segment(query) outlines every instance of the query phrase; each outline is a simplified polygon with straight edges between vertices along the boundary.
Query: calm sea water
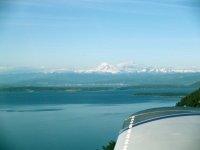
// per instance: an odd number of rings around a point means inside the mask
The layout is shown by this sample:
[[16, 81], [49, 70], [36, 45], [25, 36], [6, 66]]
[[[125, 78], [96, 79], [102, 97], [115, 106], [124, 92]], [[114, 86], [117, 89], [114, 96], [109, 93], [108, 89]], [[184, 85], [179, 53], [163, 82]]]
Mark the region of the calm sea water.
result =
[[181, 99], [177, 97], [165, 97], [143, 96], [133, 96], [134, 93], [143, 92], [167, 92], [188, 93], [194, 90], [192, 89], [160, 89], [154, 90], [136, 89], [138, 90], [114, 91], [88, 92], [78, 92], [74, 93], [60, 92], [49, 92], [27, 93], [18, 92], [16, 93], [0, 93], [0, 149], [3, 150], [95, 150], [100, 148], [111, 140], [116, 140], [124, 119], [131, 114], [141, 110], [155, 107], [174, 106], [176, 102]]

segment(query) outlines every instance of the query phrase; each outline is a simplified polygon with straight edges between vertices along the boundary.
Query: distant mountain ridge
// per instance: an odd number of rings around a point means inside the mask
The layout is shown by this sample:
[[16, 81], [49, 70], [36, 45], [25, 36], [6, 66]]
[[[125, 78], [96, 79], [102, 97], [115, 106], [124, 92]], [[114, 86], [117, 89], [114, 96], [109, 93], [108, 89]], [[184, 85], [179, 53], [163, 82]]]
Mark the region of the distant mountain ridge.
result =
[[193, 87], [199, 87], [200, 89], [200, 81], [194, 83], [190, 86]]
[[128, 63], [120, 63], [115, 65], [104, 62], [99, 65], [95, 67], [82, 69], [77, 69], [61, 68], [57, 68], [41, 67], [37, 68], [25, 67], [14, 68], [10, 67], [0, 66], [0, 74], [5, 73], [49, 73], [70, 73], [68, 72], [75, 73], [101, 73], [99, 74], [105, 73], [110, 74], [129, 73], [195, 73], [199, 72], [200, 74], [200, 67], [193, 67], [195, 66], [188, 68], [179, 68], [181, 69], [174, 68], [160, 67], [145, 65], [127, 62]]
[[123, 63], [115, 65], [113, 65], [106, 63], [101, 63], [100, 65], [95, 68], [85, 69], [79, 70], [75, 70], [75, 72], [84, 73], [114, 73], [112, 74], [121, 73], [189, 73], [200, 72], [200, 68], [194, 67], [189, 68], [191, 69], [179, 69], [169, 68], [159, 67], [149, 66], [141, 65], [133, 63]]
[[104, 73], [98, 74], [100, 73], [77, 73], [73, 72], [55, 73], [30, 72], [26, 73], [26, 72], [14, 72], [12, 73], [6, 73], [0, 74], [0, 87], [3, 87], [8, 86], [6, 87], [15, 86], [51, 86], [92, 86], [116, 86], [120, 87], [125, 86], [137, 86], [146, 85], [150, 86], [154, 85], [159, 86], [159, 85], [178, 86], [185, 86], [192, 85], [192, 87], [198, 87], [198, 81], [200, 81], [200, 73], [144, 73], [122, 73], [116, 74]]

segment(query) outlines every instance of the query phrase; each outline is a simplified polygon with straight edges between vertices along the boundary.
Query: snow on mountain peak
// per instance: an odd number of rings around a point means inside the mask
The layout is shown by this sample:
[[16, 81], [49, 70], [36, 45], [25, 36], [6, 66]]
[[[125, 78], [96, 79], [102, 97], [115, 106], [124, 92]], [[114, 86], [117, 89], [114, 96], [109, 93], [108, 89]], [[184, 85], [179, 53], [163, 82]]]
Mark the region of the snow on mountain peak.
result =
[[112, 73], [117, 73], [120, 71], [117, 69], [118, 68], [114, 66], [104, 62], [105, 63], [102, 63], [98, 66], [97, 67], [94, 71], [97, 72]]
[[113, 73], [111, 74], [119, 73], [119, 71], [117, 67], [113, 65], [107, 64], [109, 63], [103, 62], [105, 63], [102, 63], [98, 66], [96, 68], [81, 70], [76, 71], [74, 72], [85, 73]]
[[113, 73], [111, 74], [120, 73], [179, 73], [200, 72], [200, 68], [195, 67], [197, 68], [183, 69], [177, 69], [160, 67], [148, 66], [143, 65], [134, 63], [121, 63], [116, 65], [112, 65], [104, 62], [105, 63], [102, 63], [98, 66], [95, 68], [91, 69], [79, 70], [74, 72], [85, 73]]

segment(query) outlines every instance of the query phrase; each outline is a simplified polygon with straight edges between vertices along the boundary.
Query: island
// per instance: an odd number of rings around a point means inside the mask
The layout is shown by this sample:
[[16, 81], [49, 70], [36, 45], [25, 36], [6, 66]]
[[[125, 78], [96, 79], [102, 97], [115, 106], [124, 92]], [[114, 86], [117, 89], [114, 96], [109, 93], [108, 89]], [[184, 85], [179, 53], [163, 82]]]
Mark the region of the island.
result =
[[94, 92], [108, 90], [114, 90], [114, 88], [112, 87], [82, 87], [77, 86], [67, 87], [51, 86], [46, 87], [44, 86], [24, 86], [20, 87], [0, 87], [0, 92], [30, 92], [28, 93], [37, 92], [85, 92], [83, 91], [88, 92]]
[[132, 95], [137, 96], [149, 96], [164, 97], [184, 97], [188, 94], [184, 93], [137, 93]]

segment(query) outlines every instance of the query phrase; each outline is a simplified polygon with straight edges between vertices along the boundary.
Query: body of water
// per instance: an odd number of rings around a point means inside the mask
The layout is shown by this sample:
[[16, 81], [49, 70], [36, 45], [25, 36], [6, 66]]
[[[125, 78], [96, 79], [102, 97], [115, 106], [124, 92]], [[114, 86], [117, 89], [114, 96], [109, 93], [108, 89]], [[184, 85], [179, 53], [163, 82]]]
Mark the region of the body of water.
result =
[[146, 92], [153, 92], [151, 93], [160, 92], [189, 93], [195, 89], [135, 89], [133, 90], [126, 90], [90, 92], [35, 92], [31, 93], [25, 92], [20, 92], [0, 93], [0, 149], [3, 150], [95, 150], [100, 148], [111, 140], [116, 140], [124, 119], [131, 114], [138, 111], [150, 108], [158, 107], [173, 106], [181, 99], [177, 97], [141, 96], [134, 96], [133, 93]]

